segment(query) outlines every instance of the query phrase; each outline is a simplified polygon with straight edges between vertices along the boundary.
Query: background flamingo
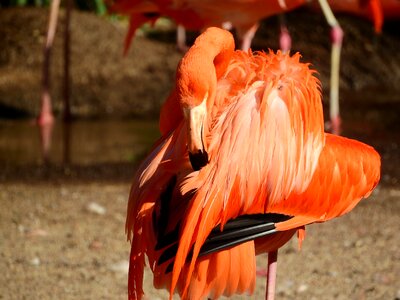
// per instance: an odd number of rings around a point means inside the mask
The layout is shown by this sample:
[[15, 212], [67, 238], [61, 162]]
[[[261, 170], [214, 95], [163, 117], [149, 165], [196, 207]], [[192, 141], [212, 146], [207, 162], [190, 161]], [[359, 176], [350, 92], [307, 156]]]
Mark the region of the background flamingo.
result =
[[155, 288], [166, 287], [172, 294], [176, 289], [184, 299], [200, 299], [207, 296], [216, 299], [222, 294], [229, 295], [253, 291], [255, 276], [255, 254], [268, 252], [270, 260], [266, 299], [273, 299], [276, 268], [277, 250], [298, 231], [300, 243], [304, 237], [304, 226], [316, 222], [322, 222], [339, 216], [349, 211], [364, 197], [368, 196], [380, 179], [380, 158], [373, 148], [356, 141], [324, 133], [322, 108], [318, 81], [306, 64], [300, 63], [298, 54], [292, 57], [280, 53], [251, 53], [234, 50], [233, 37], [229, 32], [215, 28], [210, 28], [197, 38], [194, 45], [181, 61], [177, 71], [176, 87], [164, 105], [159, 119], [162, 136], [139, 168], [131, 190], [126, 225], [128, 236], [132, 243], [129, 278], [129, 299], [141, 299], [145, 254], [153, 271]]

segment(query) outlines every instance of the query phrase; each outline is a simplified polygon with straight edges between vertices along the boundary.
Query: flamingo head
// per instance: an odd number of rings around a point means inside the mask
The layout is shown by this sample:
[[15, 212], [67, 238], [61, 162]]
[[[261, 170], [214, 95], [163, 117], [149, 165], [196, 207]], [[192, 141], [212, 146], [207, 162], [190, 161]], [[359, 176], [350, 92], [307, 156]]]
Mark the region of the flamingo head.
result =
[[209, 104], [214, 96], [214, 94], [208, 82], [199, 80], [197, 76], [193, 77], [178, 77], [178, 96], [186, 124], [187, 138], [187, 146], [191, 163], [194, 170], [198, 170], [208, 163], [207, 145], [205, 139], [208, 128], [207, 123], [207, 118], [208, 114], [207, 108]]

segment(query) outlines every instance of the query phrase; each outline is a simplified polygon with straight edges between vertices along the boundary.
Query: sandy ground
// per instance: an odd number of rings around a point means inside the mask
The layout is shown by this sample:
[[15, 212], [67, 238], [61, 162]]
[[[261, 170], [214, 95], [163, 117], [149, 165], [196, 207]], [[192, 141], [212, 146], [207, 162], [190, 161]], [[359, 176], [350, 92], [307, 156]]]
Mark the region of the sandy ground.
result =
[[[3, 274], [0, 278], [0, 299], [126, 299], [127, 267], [129, 246], [124, 237], [124, 220], [129, 183], [44, 183], [9, 183], [0, 185], [0, 202], [2, 206], [0, 213], [0, 268]], [[370, 199], [362, 201], [358, 207], [348, 215], [332, 221], [307, 227], [307, 236], [301, 251], [297, 251], [297, 242], [294, 238], [280, 250], [278, 273], [277, 299], [400, 299], [400, 266], [399, 237], [400, 189], [378, 187]], [[145, 283], [147, 299], [166, 299], [166, 293], [152, 289], [151, 275], [147, 274]], [[254, 296], [239, 296], [231, 299], [263, 299], [265, 278], [259, 276]], [[266, 266], [266, 256], [258, 258], [259, 267]]]

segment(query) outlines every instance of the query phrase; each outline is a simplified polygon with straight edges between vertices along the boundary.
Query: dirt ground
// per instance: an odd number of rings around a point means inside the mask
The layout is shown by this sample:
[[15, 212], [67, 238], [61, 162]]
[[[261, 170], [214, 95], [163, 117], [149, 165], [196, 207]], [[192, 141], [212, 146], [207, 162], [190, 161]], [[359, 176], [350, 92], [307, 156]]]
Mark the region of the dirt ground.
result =
[[[135, 167], [133, 163], [116, 163], [93, 166], [73, 166], [69, 167], [28, 165], [24, 166], [0, 165], [0, 270], [0, 299], [126, 299], [129, 246], [124, 234], [124, 223], [130, 183]], [[383, 181], [370, 198], [364, 200], [349, 214], [333, 221], [309, 226], [302, 250], [298, 252], [295, 238], [280, 250], [278, 270], [277, 299], [364, 299], [400, 300], [400, 272], [399, 229], [400, 202], [398, 141], [389, 141], [382, 133], [375, 141], [384, 161]], [[121, 57], [123, 37], [126, 29], [123, 24], [80, 12], [74, 12], [72, 23], [73, 38], [72, 55], [72, 113], [76, 117], [154, 115], [170, 89], [176, 66], [181, 54], [175, 50], [173, 29], [161, 27], [137, 38], [127, 58]], [[0, 116], [35, 116], [39, 108], [41, 54], [48, 11], [40, 9], [0, 9]], [[388, 26], [384, 35], [374, 42], [370, 23], [342, 16], [341, 21], [346, 33], [342, 65], [341, 88], [344, 93], [355, 91], [389, 91], [394, 97], [383, 97], [394, 106], [386, 118], [398, 130], [398, 83], [400, 79], [400, 45], [399, 32]], [[298, 12], [288, 15], [288, 21], [292, 26], [294, 49], [304, 53], [304, 60], [311, 61], [320, 74], [324, 86], [328, 86], [329, 62], [329, 31], [319, 15]], [[56, 112], [61, 111], [62, 38], [58, 34], [53, 55], [53, 92]], [[255, 49], [277, 48], [276, 19], [272, 19], [263, 24], [256, 38]], [[167, 293], [152, 289], [151, 275], [146, 273], [146, 300], [167, 299]], [[265, 277], [257, 278], [257, 287], [254, 296], [238, 296], [232, 299], [264, 299]], [[352, 98], [355, 106], [365, 100], [371, 103], [376, 99], [372, 96]], [[372, 109], [363, 119], [377, 120]], [[258, 258], [259, 267], [266, 266], [266, 256]], [[361, 124], [357, 137], [369, 129]]]
[[[60, 183], [21, 184], [0, 184], [0, 202], [2, 206], [0, 213], [0, 267], [3, 274], [0, 278], [0, 299], [126, 299], [127, 265], [129, 250], [123, 231], [127, 196], [129, 191], [129, 183], [64, 182]], [[356, 209], [344, 217], [322, 224], [311, 225], [307, 229], [307, 235], [301, 251], [297, 251], [297, 242], [295, 238], [280, 250], [278, 272], [277, 299], [400, 299], [400, 253], [398, 247], [399, 237], [400, 189], [379, 187], [370, 199], [362, 201]], [[147, 273], [145, 286], [147, 299], [166, 299], [166, 293], [153, 290], [151, 276]], [[254, 296], [238, 296], [231, 299], [262, 299], [264, 294], [265, 278], [259, 276]], [[266, 266], [266, 256], [258, 258], [259, 267]]]

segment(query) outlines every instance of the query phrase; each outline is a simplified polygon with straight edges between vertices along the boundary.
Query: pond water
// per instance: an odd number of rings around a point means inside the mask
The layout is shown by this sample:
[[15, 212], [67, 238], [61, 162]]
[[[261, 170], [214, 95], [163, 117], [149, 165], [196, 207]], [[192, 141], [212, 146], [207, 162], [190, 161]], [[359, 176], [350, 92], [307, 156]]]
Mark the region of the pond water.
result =
[[[56, 122], [53, 131], [53, 136], [49, 159], [50, 163], [61, 164], [67, 160], [69, 164], [82, 165], [123, 162], [132, 162], [145, 153], [159, 136], [158, 125], [157, 121], [139, 120], [78, 120], [70, 123], [68, 127], [60, 122]], [[0, 125], [0, 164], [14, 165], [31, 164], [39, 164], [43, 161], [40, 140], [39, 128], [30, 120], [1, 120]]]

